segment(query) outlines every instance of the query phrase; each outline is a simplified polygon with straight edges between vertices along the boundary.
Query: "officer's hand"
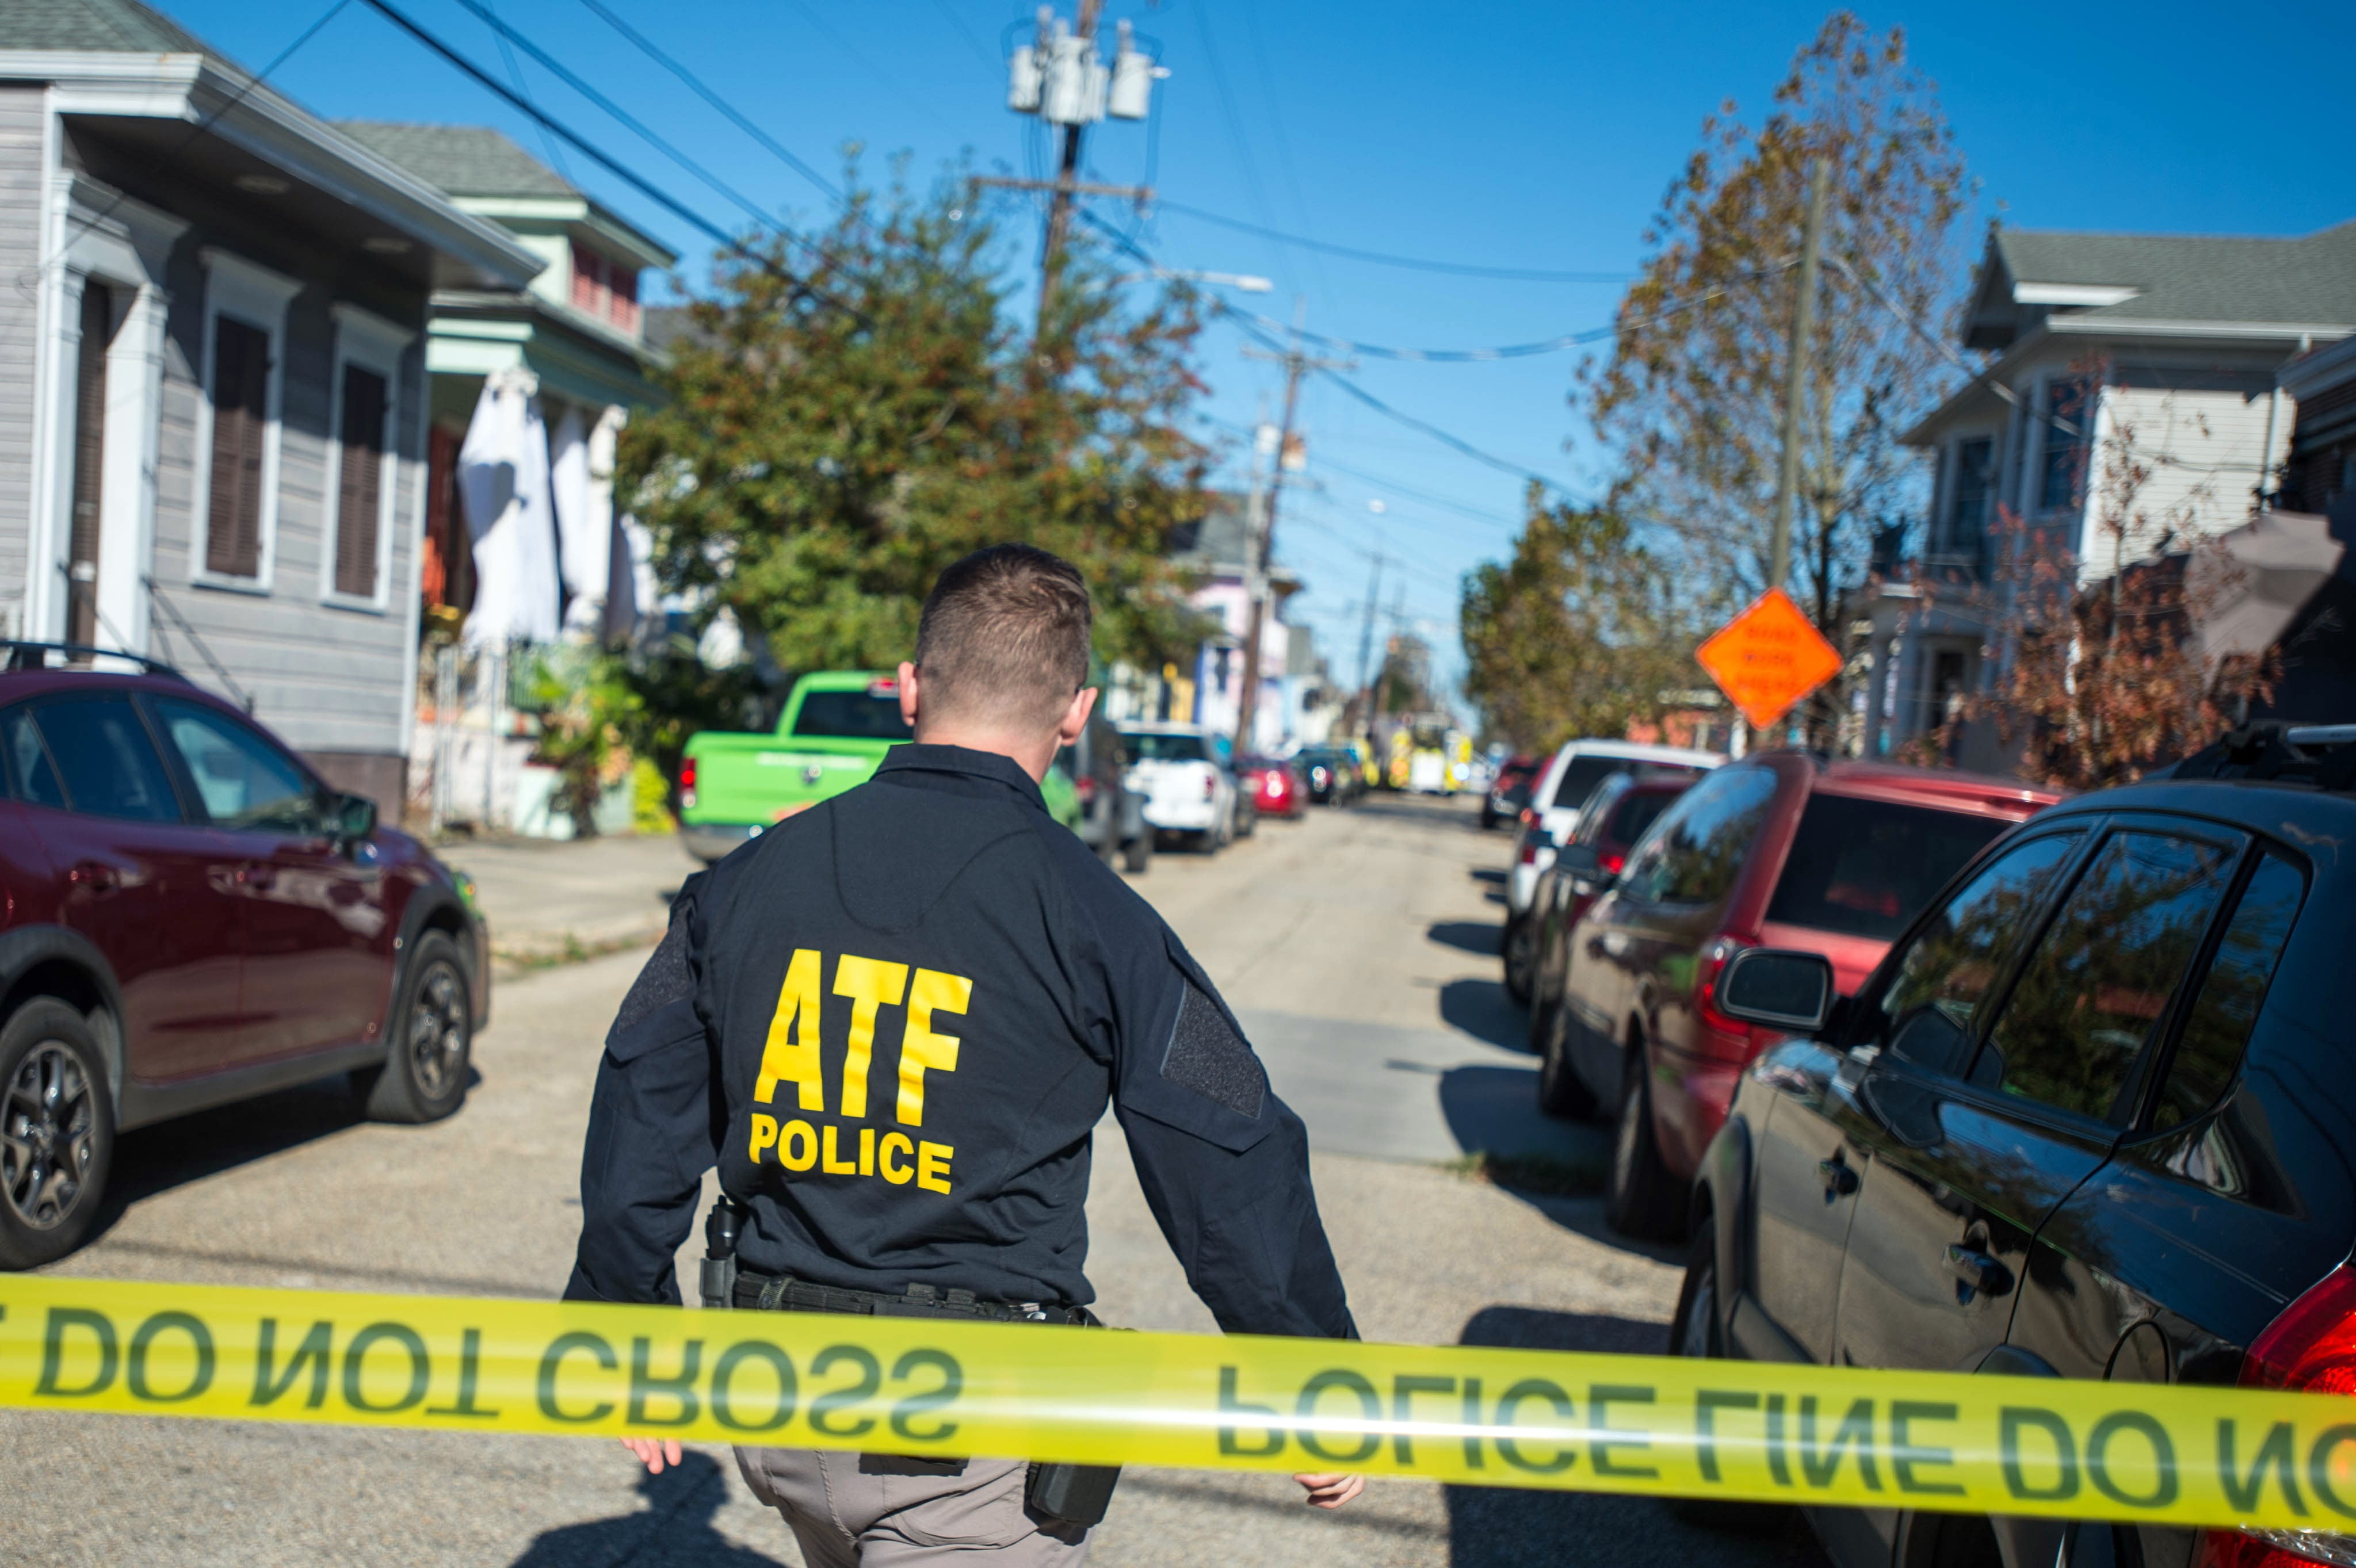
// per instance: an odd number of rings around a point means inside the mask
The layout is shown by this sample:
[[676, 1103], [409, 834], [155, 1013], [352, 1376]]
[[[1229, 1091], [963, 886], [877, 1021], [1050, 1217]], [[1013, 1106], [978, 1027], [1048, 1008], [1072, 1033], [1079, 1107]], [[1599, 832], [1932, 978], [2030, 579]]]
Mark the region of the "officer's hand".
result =
[[645, 1466], [651, 1475], [659, 1475], [668, 1465], [675, 1468], [682, 1463], [682, 1449], [679, 1440], [645, 1437], [629, 1437], [620, 1440]]
[[1364, 1490], [1365, 1477], [1355, 1474], [1323, 1473], [1320, 1474], [1296, 1474], [1294, 1478], [1309, 1494], [1305, 1500], [1312, 1506], [1326, 1509], [1337, 1509], [1356, 1497]]

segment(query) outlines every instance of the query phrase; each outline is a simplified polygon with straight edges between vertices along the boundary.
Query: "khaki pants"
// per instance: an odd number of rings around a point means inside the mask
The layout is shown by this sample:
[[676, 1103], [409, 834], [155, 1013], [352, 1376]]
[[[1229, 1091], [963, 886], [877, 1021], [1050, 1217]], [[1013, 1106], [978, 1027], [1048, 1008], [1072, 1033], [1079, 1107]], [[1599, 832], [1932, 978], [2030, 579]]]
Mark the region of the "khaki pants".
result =
[[1087, 1531], [1033, 1514], [1024, 1507], [1025, 1462], [979, 1458], [946, 1461], [840, 1452], [739, 1446], [735, 1451], [740, 1471], [755, 1498], [781, 1512], [799, 1542], [808, 1568], [915, 1568], [985, 1556], [1006, 1568], [1080, 1568], [1087, 1552]]

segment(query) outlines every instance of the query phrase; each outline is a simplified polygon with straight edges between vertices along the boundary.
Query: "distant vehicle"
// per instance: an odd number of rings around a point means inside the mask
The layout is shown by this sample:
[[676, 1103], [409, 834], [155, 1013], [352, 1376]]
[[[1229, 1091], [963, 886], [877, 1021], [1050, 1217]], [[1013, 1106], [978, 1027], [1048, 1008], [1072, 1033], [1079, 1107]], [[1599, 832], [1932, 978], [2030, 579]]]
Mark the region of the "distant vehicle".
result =
[[1291, 818], [1299, 816], [1307, 804], [1307, 789], [1290, 762], [1268, 757], [1248, 757], [1239, 760], [1237, 770], [1239, 784], [1251, 801], [1256, 815]]
[[[488, 941], [467, 883], [408, 835], [380, 824], [370, 800], [336, 791], [270, 731], [159, 663], [18, 642], [0, 676], [0, 741], [8, 799], [0, 805], [0, 1269], [33, 1268], [70, 1253], [86, 1235], [103, 1197], [118, 1132], [347, 1073], [368, 1115], [420, 1124], [455, 1114], [469, 1090], [472, 1039], [489, 1019]], [[100, 671], [99, 659], [130, 662], [141, 674]], [[82, 667], [45, 668], [52, 656]]]
[[1687, 1193], [1703, 1150], [1719, 1128], [1741, 1072], [1772, 1036], [1732, 1020], [1715, 1006], [1719, 972], [1735, 955], [1752, 945], [1804, 948], [1825, 955], [1848, 988], [1859, 983], [1919, 909], [1989, 841], [2059, 797], [2008, 779], [1775, 752], [1718, 769], [1696, 784], [1657, 819], [1615, 878], [1591, 845], [1568, 848], [1557, 863], [1565, 871], [1608, 887], [1568, 936], [1566, 976], [1539, 1074], [1545, 1109], [1558, 1115], [1609, 1109], [1618, 1124], [1607, 1181], [1606, 1220], [1625, 1233], [1674, 1238], [1683, 1235]]
[[1232, 842], [1238, 833], [1240, 812], [1237, 785], [1210, 731], [1194, 724], [1155, 723], [1121, 726], [1120, 734], [1130, 762], [1130, 784], [1142, 796], [1144, 819], [1159, 832], [1181, 837], [1211, 853]]
[[1516, 820], [1527, 805], [1536, 773], [1543, 760], [1530, 755], [1516, 755], [1503, 762], [1484, 795], [1481, 815], [1481, 827], [1485, 831], [1495, 827], [1500, 822]]
[[1577, 740], [1562, 745], [1538, 773], [1518, 822], [1507, 871], [1506, 903], [1508, 927], [1529, 909], [1538, 878], [1553, 861], [1556, 845], [1567, 841], [1578, 828], [1580, 811], [1603, 779], [1613, 773], [1636, 769], [1698, 773], [1719, 765], [1725, 758], [1715, 752], [1606, 740]]
[[1077, 811], [1075, 831], [1108, 864], [1118, 859], [1125, 870], [1140, 875], [1150, 868], [1154, 832], [1144, 817], [1142, 796], [1128, 786], [1129, 759], [1119, 730], [1101, 715], [1094, 712], [1077, 741], [1059, 751], [1052, 768], [1069, 784]]
[[1345, 751], [1331, 748], [1309, 748], [1296, 754], [1292, 761], [1302, 778], [1308, 799], [1313, 804], [1340, 806], [1353, 803], [1365, 787], [1360, 765], [1355, 756]]
[[[689, 739], [680, 773], [680, 837], [689, 854], [707, 863], [714, 862], [773, 825], [870, 779], [888, 750], [913, 738], [900, 711], [897, 676], [883, 671], [837, 671], [809, 674], [796, 681], [773, 734], [706, 731]], [[1076, 829], [1082, 808], [1068, 776], [1051, 768], [1041, 788], [1052, 816]]]
[[[1600, 880], [1569, 876], [1558, 859], [1541, 876], [1530, 912], [1515, 925], [1502, 950], [1507, 992], [1530, 1009], [1530, 1049], [1543, 1056], [1568, 964], [1568, 934], [1603, 890]], [[1593, 847], [1604, 875], [1617, 875], [1632, 849], [1656, 819], [1702, 774], [1679, 769], [1649, 773], [1614, 773], [1606, 778], [1583, 807], [1570, 844]]]
[[[1772, 933], [1721, 972], [1719, 1003], [1732, 1021], [1781, 1037], [1746, 1074], [1699, 1168], [1689, 1262], [1669, 1345], [1673, 1354], [1781, 1362], [2348, 1393], [2356, 1310], [2355, 1104], [2350, 1098], [2348, 931], [2356, 912], [2354, 731], [2266, 730], [2240, 733], [2160, 777], [2072, 799], [2015, 828], [1929, 901], [1861, 983]], [[2203, 1564], [2212, 1568], [2289, 1568], [2356, 1561], [2356, 1535], [2319, 1509], [2311, 1531], [2243, 1532], [1910, 1511], [1897, 1494], [1874, 1510], [1811, 1509], [1810, 1520], [1837, 1568], [1919, 1564]]]

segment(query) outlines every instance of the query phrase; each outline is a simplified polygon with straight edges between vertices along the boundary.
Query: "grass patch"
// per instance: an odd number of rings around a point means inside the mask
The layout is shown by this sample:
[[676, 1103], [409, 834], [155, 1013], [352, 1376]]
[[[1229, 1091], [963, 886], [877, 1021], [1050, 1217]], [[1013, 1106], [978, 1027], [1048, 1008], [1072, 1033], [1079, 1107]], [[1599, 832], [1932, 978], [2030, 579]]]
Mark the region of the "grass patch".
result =
[[1606, 1173], [1601, 1164], [1539, 1155], [1494, 1155], [1477, 1149], [1445, 1163], [1441, 1168], [1463, 1179], [1539, 1196], [1564, 1197], [1590, 1196], [1602, 1190]]

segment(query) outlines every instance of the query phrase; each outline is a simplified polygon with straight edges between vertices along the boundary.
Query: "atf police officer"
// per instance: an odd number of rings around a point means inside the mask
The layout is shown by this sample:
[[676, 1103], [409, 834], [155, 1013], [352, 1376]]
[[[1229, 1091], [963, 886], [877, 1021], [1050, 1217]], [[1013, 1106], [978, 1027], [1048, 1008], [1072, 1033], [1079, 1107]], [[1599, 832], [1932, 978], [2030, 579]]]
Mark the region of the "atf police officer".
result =
[[[1079, 738], [1098, 693], [1086, 686], [1092, 606], [1079, 572], [1046, 551], [1002, 544], [945, 571], [923, 607], [915, 660], [899, 667], [899, 701], [916, 739], [892, 751], [873, 779], [767, 831], [681, 890], [668, 934], [620, 1008], [597, 1076], [583, 1169], [584, 1226], [568, 1299], [679, 1303], [672, 1260], [691, 1227], [702, 1172], [715, 1163], [736, 1239], [734, 1307], [1088, 1323], [1085, 1220], [1092, 1131], [1109, 1100], [1119, 1116], [1145, 1196], [1194, 1287], [1226, 1331], [1344, 1338], [1355, 1332], [1312, 1191], [1303, 1125], [1280, 1101], [1212, 983], [1152, 910], [1045, 811], [1038, 784], [1059, 747]], [[1000, 1459], [941, 1460], [740, 1446], [739, 1467], [755, 1494], [784, 1513], [812, 1568], [908, 1563], [982, 1549], [1021, 1564], [1076, 1564], [1110, 1476]], [[1302, 1475], [1312, 1503], [1336, 1508], [1361, 1489], [1355, 1476]], [[651, 1471], [680, 1460], [677, 1443], [627, 1439]]]

